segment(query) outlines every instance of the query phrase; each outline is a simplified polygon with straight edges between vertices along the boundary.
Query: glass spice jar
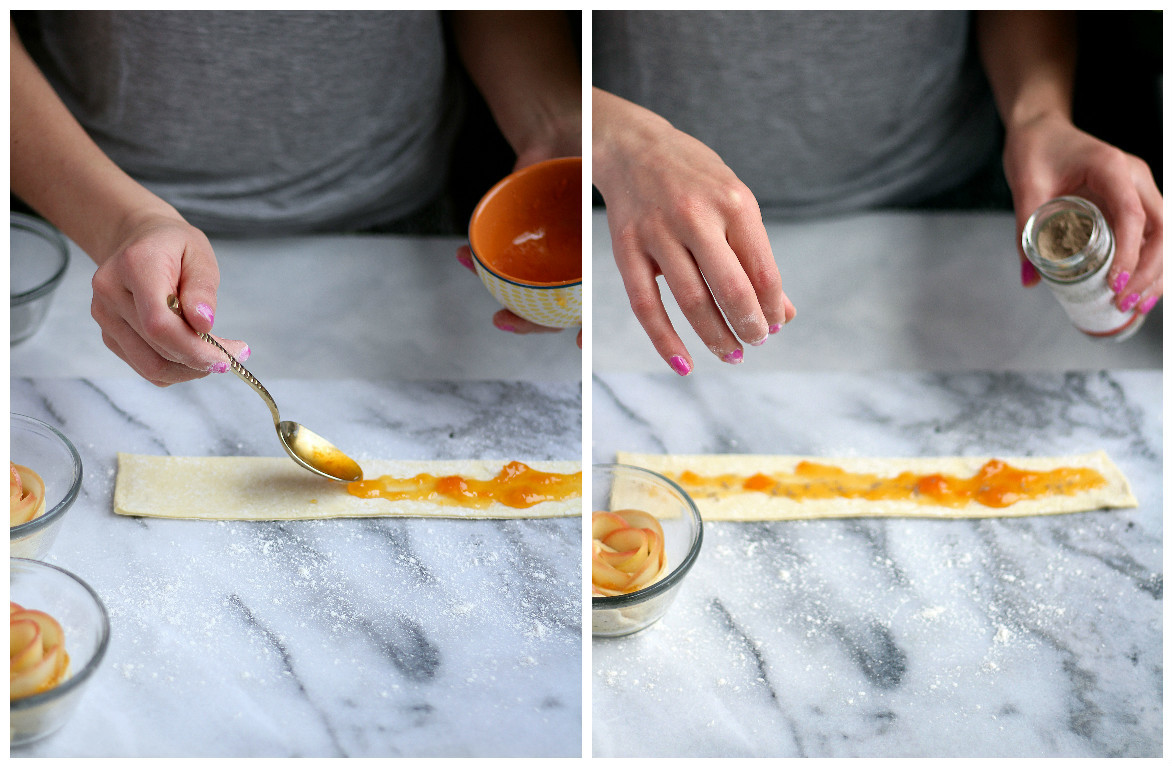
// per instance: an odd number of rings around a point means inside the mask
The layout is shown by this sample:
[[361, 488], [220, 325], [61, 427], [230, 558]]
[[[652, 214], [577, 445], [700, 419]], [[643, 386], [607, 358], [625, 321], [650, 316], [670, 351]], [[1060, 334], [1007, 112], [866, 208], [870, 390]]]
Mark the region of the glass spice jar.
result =
[[1115, 305], [1116, 296], [1108, 284], [1107, 275], [1115, 253], [1113, 233], [1099, 208], [1089, 201], [1080, 197], [1064, 196], [1047, 201], [1034, 212], [1025, 225], [1022, 236], [1024, 253], [1046, 283], [1077, 329], [1094, 338], [1121, 341], [1135, 333], [1143, 323], [1144, 315], [1137, 310], [1122, 312]]

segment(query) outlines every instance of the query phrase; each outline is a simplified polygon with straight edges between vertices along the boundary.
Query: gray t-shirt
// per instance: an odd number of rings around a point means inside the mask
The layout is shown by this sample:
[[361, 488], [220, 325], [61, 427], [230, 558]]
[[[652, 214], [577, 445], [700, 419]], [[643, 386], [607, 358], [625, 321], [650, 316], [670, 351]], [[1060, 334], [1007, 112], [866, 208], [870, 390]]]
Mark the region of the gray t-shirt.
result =
[[969, 41], [970, 18], [967, 12], [811, 11], [595, 12], [593, 16], [593, 84], [652, 110], [715, 150], [767, 209], [798, 215], [821, 214], [868, 207], [912, 204], [966, 180], [976, 170], [995, 160], [1000, 135], [991, 93]]
[[348, 11], [94, 12], [42, 11], [19, 29], [31, 55], [81, 124], [118, 166], [175, 206], [194, 225], [213, 235], [252, 235], [356, 230], [400, 220], [436, 199], [446, 183], [459, 100], [455, 82], [447, 64], [441, 19], [437, 11], [355, 12]]

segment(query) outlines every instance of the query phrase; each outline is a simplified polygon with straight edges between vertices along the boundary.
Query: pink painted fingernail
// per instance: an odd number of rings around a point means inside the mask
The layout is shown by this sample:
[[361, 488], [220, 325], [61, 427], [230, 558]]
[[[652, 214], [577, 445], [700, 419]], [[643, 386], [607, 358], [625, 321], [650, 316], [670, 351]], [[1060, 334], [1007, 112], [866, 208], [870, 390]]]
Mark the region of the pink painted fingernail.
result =
[[760, 340], [754, 341], [749, 342], [751, 346], [758, 347], [764, 344], [769, 336], [764, 336]]
[[778, 323], [776, 324], [770, 325], [768, 330], [769, 334], [774, 334], [780, 331], [782, 327], [782, 323]]
[[468, 255], [462, 252], [457, 252], [457, 259], [463, 266], [471, 271], [475, 272], [475, 268], [471, 259]]
[[249, 346], [245, 345], [241, 352], [237, 357], [238, 361], [246, 361], [250, 358], [251, 354], [251, 350]]
[[227, 372], [228, 368], [228, 363], [221, 361], [214, 363], [208, 368], [208, 372], [220, 374]]
[[1129, 281], [1131, 275], [1126, 271], [1121, 271], [1116, 277], [1112, 283], [1111, 287], [1112, 291], [1118, 294], [1122, 291]]
[[508, 324], [500, 324], [495, 326], [502, 331], [511, 332], [516, 332], [516, 327], [512, 325]]
[[1120, 306], [1120, 310], [1125, 312], [1131, 310], [1139, 300], [1140, 297], [1138, 293], [1132, 293], [1126, 297]]
[[1033, 284], [1037, 281], [1038, 277], [1037, 271], [1031, 262], [1026, 260], [1022, 262], [1021, 269], [1021, 281], [1023, 286], [1029, 286]]
[[196, 309], [196, 313], [198, 314], [206, 320], [210, 327], [214, 322], [214, 312], [208, 304], [202, 302], [197, 304]]
[[670, 358], [669, 362], [674, 371], [676, 372], [681, 376], [686, 376], [691, 372], [692, 368], [686, 359], [679, 355], [674, 355]]
[[1142, 314], [1146, 314], [1151, 311], [1159, 300], [1159, 296], [1151, 296], [1141, 304], [1138, 311]]
[[723, 356], [722, 360], [731, 364], [739, 364], [743, 362], [743, 352], [740, 348], [735, 350]]

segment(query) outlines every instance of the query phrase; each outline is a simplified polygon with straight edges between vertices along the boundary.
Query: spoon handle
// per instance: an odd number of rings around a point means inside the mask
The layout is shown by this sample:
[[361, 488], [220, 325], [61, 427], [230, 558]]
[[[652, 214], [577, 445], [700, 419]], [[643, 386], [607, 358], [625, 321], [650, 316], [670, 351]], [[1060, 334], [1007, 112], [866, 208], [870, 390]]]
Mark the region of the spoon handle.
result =
[[[200, 338], [222, 352], [227, 358], [230, 364], [230, 369], [242, 380], [248, 384], [264, 399], [272, 414], [275, 423], [279, 424], [281, 420], [277, 406], [273, 398], [261, 382], [240, 363], [217, 341], [207, 333], [195, 331]], [[182, 309], [176, 296], [170, 295], [167, 300], [168, 306], [172, 311], [180, 317], [184, 317]]]

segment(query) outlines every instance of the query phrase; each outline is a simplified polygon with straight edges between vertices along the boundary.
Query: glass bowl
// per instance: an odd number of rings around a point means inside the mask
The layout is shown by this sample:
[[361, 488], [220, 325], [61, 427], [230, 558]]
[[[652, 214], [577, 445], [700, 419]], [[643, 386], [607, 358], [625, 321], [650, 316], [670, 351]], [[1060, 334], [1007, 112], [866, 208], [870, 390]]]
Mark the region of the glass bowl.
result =
[[54, 292], [64, 276], [69, 262], [69, 250], [64, 235], [42, 219], [19, 213], [10, 213], [10, 344], [15, 345], [33, 335], [42, 323], [49, 308]]
[[647, 587], [628, 594], [592, 598], [592, 635], [598, 637], [617, 637], [635, 633], [653, 624], [665, 614], [700, 551], [703, 535], [702, 519], [694, 503], [687, 493], [675, 483], [659, 474], [645, 469], [619, 464], [597, 464], [592, 469], [592, 510], [638, 509], [654, 515], [662, 525], [669, 572], [665, 577]]
[[10, 701], [10, 744], [14, 747], [28, 744], [54, 733], [66, 722], [76, 708], [85, 687], [101, 663], [109, 642], [110, 626], [106, 609], [94, 590], [76, 576], [58, 567], [34, 560], [11, 558], [10, 563], [10, 600], [27, 609], [44, 611], [60, 623], [69, 660], [65, 679], [55, 687], [40, 693]]
[[10, 458], [14, 462], [32, 469], [44, 480], [46, 497], [45, 510], [41, 515], [25, 523], [10, 527], [10, 556], [41, 560], [53, 544], [61, 525], [61, 521], [78, 496], [82, 480], [82, 463], [78, 452], [69, 440], [55, 428], [34, 418], [13, 413], [11, 417], [10, 438]]

